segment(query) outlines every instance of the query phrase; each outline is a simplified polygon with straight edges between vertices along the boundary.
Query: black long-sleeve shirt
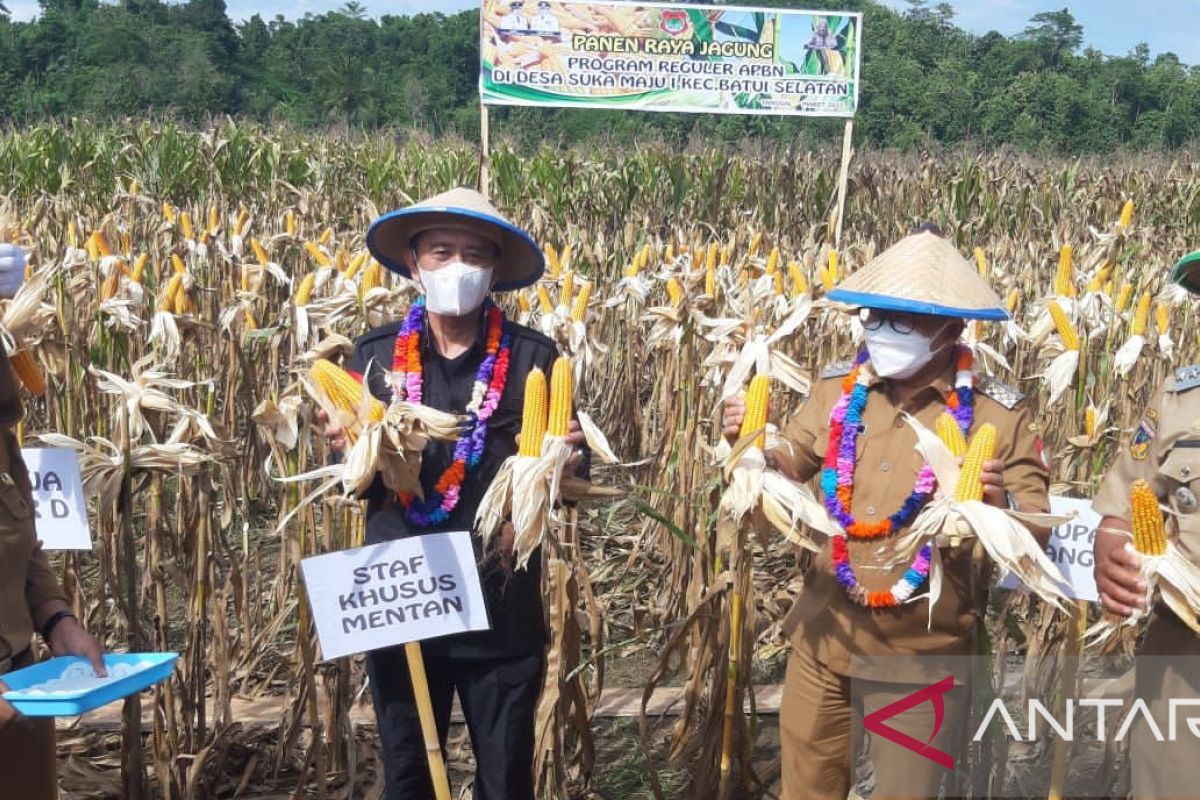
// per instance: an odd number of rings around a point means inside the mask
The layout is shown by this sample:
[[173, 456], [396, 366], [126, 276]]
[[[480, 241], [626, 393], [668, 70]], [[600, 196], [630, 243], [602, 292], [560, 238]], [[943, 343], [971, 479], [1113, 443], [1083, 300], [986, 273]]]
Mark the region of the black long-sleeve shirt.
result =
[[[516, 438], [521, 426], [525, 378], [535, 366], [548, 374], [558, 353], [555, 344], [543, 335], [505, 319], [505, 331], [511, 335], [511, 353], [507, 381], [498, 406], [489, 422], [482, 461], [464, 480], [459, 502], [444, 524], [416, 530], [406, 521], [402, 507], [378, 479], [368, 495], [366, 542], [372, 544], [419, 534], [460, 530], [474, 530], [475, 514], [487, 489], [503, 461], [517, 452]], [[427, 654], [453, 658], [502, 658], [540, 652], [545, 642], [541, 586], [541, 552], [533, 554], [526, 569], [508, 572], [498, 568], [481, 568], [481, 579], [491, 630], [453, 635], [423, 642]], [[442, 411], [464, 413], [478, 370], [485, 355], [486, 324], [480, 314], [480, 334], [471, 348], [453, 359], [440, 356], [426, 328], [421, 337], [421, 355], [423, 374], [423, 404]], [[372, 393], [384, 402], [391, 402], [391, 390], [384, 375], [391, 371], [394, 346], [400, 322], [394, 322], [374, 329], [358, 340], [348, 368], [367, 377]], [[428, 493], [453, 460], [454, 443], [430, 442], [424, 450], [420, 476], [422, 487]], [[482, 557], [480, 536], [472, 536], [478, 563]]]

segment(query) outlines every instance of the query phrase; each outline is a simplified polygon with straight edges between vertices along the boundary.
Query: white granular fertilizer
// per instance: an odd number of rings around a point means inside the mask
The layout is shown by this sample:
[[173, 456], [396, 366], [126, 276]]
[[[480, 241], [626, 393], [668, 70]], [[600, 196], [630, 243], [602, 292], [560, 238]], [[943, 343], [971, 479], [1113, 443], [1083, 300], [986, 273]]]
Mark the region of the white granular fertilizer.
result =
[[151, 660], [141, 660], [136, 662], [124, 662], [111, 665], [107, 668], [108, 674], [106, 678], [97, 677], [89, 664], [78, 663], [68, 666], [59, 678], [48, 680], [21, 690], [22, 694], [30, 696], [51, 695], [86, 692], [154, 666]]

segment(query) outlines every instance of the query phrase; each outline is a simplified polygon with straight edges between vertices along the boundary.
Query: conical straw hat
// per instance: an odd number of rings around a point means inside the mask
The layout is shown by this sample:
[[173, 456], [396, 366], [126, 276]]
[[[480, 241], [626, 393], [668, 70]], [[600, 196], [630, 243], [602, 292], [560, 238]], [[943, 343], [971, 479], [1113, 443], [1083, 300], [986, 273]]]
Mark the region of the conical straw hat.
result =
[[852, 306], [967, 319], [1003, 320], [1009, 318], [1000, 298], [980, 276], [972, 263], [962, 256], [952, 244], [931, 232], [922, 232], [902, 239], [838, 285], [828, 296], [830, 300]]
[[1200, 250], [1184, 256], [1175, 266], [1171, 275], [1172, 281], [1194, 294], [1200, 294]]
[[456, 188], [408, 207], [387, 213], [372, 222], [366, 237], [369, 251], [384, 267], [407, 277], [412, 277], [403, 256], [411, 250], [414, 237], [423, 232], [438, 228], [467, 230], [495, 243], [500, 250], [500, 259], [495, 270], [495, 282], [491, 291], [510, 291], [535, 283], [543, 274], [545, 266], [544, 255], [530, 235], [504, 218], [482, 194], [469, 188]]

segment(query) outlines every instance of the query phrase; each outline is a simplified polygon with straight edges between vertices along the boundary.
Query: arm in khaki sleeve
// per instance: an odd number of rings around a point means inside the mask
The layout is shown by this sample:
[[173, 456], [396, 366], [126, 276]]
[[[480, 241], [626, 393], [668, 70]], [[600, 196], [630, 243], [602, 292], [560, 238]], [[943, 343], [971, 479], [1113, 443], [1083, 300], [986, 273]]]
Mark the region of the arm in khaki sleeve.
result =
[[36, 630], [40, 631], [47, 619], [59, 610], [65, 610], [68, 606], [65, 594], [56, 576], [53, 571], [46, 555], [39, 544], [35, 549], [29, 563], [26, 581], [26, 603]]
[[[1023, 404], [1012, 412], [1013, 416], [1011, 434], [1005, 438], [996, 457], [1005, 463], [1003, 475], [1004, 486], [1014, 499], [1018, 510], [1025, 512], [1042, 513], [1049, 511], [1049, 475], [1042, 459], [1038, 438], [1038, 428], [1027, 405]], [[1030, 530], [1042, 546], [1049, 541], [1050, 529], [1030, 526]]]
[[828, 432], [828, 416], [832, 401], [828, 401], [819, 384], [814, 386], [810, 395], [797, 413], [781, 431], [779, 446], [768, 453], [771, 464], [782, 473], [791, 479], [802, 482], [810, 479], [819, 472], [824, 459], [819, 449], [823, 441], [822, 434]]

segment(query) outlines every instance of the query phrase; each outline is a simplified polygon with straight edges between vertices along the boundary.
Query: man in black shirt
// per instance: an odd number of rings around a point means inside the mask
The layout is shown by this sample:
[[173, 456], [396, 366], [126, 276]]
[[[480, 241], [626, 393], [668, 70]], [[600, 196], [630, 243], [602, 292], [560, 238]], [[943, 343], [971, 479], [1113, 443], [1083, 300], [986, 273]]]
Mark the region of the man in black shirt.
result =
[[[558, 351], [551, 340], [504, 317], [488, 298], [489, 292], [510, 291], [534, 284], [545, 270], [542, 252], [530, 236], [504, 219], [478, 192], [460, 188], [376, 219], [367, 233], [368, 248], [383, 266], [418, 282], [423, 293], [403, 320], [376, 328], [358, 340], [348, 369], [365, 377], [374, 395], [387, 402], [397, 395], [443, 411], [470, 414], [486, 431], [459, 443], [430, 442], [422, 455], [421, 478], [425, 499], [401, 498], [386, 490], [379, 479], [368, 493], [366, 543], [370, 544], [423, 533], [473, 529], [479, 503], [503, 461], [517, 451], [526, 375], [536, 366], [548, 374]], [[538, 554], [525, 570], [512, 570], [513, 528], [507, 523], [484, 554], [478, 536], [473, 536], [491, 629], [422, 642], [435, 718], [444, 747], [453, 696], [457, 690], [478, 762], [473, 794], [476, 800], [533, 800], [534, 715], [544, 668], [544, 629]], [[367, 658], [385, 764], [388, 800], [419, 800], [433, 797], [426, 755], [403, 646], [370, 652]], [[326, 429], [335, 447], [345, 446], [340, 429]], [[574, 424], [569, 439], [578, 448], [584, 439]], [[500, 389], [498, 402], [483, 389]]]

